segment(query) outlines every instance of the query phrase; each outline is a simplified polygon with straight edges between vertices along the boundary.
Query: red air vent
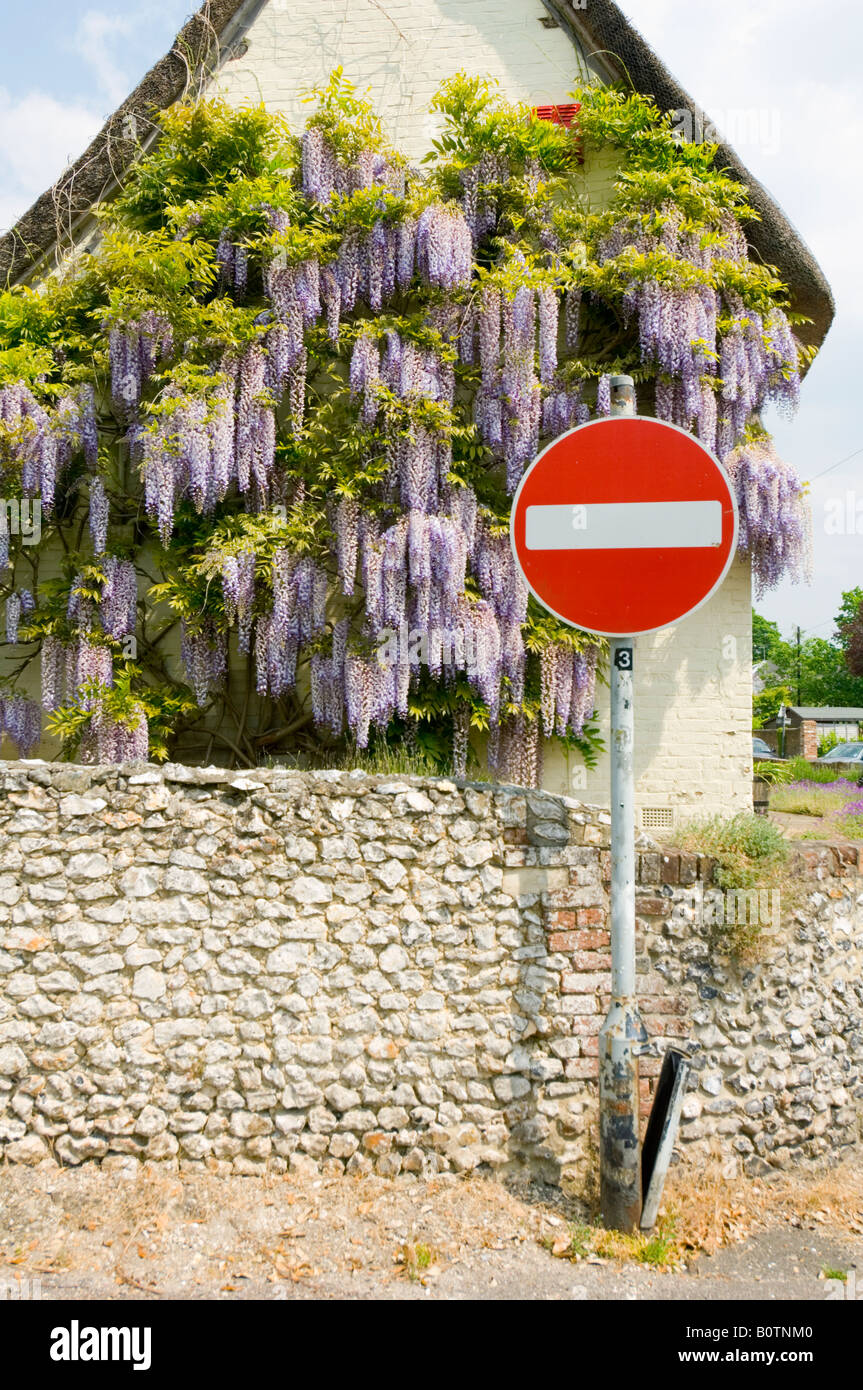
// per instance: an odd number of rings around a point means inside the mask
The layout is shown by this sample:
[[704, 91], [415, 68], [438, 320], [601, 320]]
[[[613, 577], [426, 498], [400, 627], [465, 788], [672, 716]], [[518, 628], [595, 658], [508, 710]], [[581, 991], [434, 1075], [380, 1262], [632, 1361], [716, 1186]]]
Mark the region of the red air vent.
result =
[[568, 128], [572, 125], [580, 109], [581, 102], [574, 103], [537, 106], [534, 110], [537, 118], [561, 125]]

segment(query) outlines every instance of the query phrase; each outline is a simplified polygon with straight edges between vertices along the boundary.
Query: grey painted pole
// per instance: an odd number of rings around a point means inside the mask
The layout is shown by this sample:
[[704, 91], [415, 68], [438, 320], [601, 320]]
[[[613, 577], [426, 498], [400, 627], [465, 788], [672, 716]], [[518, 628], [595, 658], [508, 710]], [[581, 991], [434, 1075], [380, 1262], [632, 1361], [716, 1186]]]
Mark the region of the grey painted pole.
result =
[[[634, 638], [622, 636], [611, 640], [611, 926], [612, 1000], [599, 1037], [600, 1144], [600, 1200], [604, 1226], [631, 1233], [638, 1231], [642, 1206], [637, 1049], [647, 1036], [636, 1007], [635, 972], [634, 716], [633, 707]], [[611, 377], [612, 415], [634, 415], [634, 386], [630, 377]]]

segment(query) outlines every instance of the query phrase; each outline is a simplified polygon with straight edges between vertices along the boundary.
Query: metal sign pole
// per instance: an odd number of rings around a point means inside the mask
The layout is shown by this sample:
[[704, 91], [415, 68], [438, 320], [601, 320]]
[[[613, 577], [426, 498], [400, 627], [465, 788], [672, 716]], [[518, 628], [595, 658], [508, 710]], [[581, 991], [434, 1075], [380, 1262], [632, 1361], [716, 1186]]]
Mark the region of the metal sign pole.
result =
[[635, 636], [672, 626], [704, 603], [722, 584], [733, 560], [739, 530], [736, 500], [727, 475], [713, 455], [685, 429], [663, 421], [636, 417], [633, 380], [625, 375], [610, 378], [612, 418], [594, 420], [565, 432], [538, 454], [518, 484], [511, 511], [510, 536], [514, 556], [529, 590], [546, 609], [564, 622], [588, 632], [608, 635], [611, 639], [611, 1004], [599, 1036], [600, 1174], [602, 1215], [607, 1227], [636, 1232], [642, 1205], [638, 1064], [648, 1039], [636, 1005], [633, 678]]
[[[612, 995], [610, 1007], [599, 1036], [600, 1145], [600, 1194], [602, 1218], [607, 1227], [631, 1233], [638, 1231], [642, 1204], [639, 1124], [638, 1048], [647, 1038], [637, 1009], [635, 971], [634, 717], [633, 698], [634, 638], [618, 637], [611, 641], [611, 929]], [[611, 382], [613, 415], [634, 414], [634, 391], [631, 377], [613, 377]]]

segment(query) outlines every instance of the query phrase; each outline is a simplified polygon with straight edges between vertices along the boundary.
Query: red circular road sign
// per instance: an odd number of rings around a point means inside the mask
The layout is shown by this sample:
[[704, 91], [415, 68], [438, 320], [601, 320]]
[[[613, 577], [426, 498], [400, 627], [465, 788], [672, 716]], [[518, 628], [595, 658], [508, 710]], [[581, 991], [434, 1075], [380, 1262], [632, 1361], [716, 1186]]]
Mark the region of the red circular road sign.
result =
[[567, 432], [544, 449], [525, 472], [513, 501], [510, 531], [515, 556], [531, 592], [548, 609], [568, 624], [602, 635], [627, 636], [654, 631], [679, 621], [708, 600], [724, 579], [734, 555], [738, 523], [736, 501], [726, 474], [714, 456], [686, 430], [651, 418], [620, 416], [592, 422]]

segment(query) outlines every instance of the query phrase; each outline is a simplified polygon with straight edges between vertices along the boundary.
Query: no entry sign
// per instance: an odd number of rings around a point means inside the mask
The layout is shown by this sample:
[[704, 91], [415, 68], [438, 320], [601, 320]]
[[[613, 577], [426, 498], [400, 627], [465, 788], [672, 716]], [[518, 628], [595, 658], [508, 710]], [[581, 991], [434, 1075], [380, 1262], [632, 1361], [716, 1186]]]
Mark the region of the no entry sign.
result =
[[651, 632], [679, 621], [704, 603], [722, 583], [733, 558], [737, 535], [737, 507], [727, 476], [713, 455], [689, 433], [675, 426], [649, 418], [618, 416], [586, 424], [564, 434], [541, 452], [522, 478], [511, 509], [511, 538], [515, 555], [530, 590], [545, 607], [569, 624], [609, 637]]

